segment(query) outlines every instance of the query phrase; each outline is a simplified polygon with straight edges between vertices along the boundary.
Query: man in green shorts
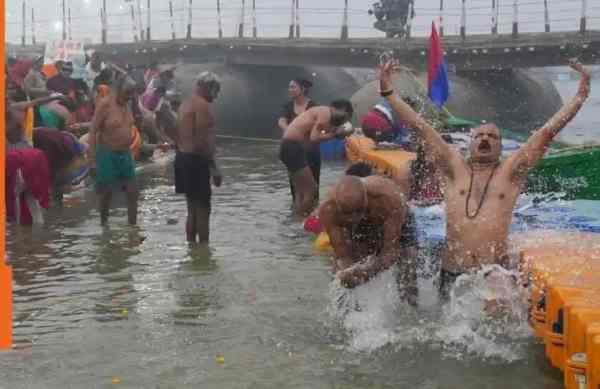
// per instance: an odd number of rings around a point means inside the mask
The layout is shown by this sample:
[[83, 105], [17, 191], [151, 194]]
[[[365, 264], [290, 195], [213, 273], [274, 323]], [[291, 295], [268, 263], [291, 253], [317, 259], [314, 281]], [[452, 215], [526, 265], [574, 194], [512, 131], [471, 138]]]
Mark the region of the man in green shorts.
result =
[[108, 96], [98, 102], [92, 122], [89, 139], [91, 161], [96, 165], [96, 182], [100, 203], [101, 225], [107, 225], [112, 193], [115, 188], [122, 187], [126, 190], [129, 225], [137, 225], [137, 210], [138, 192], [135, 177], [135, 163], [130, 148], [133, 132], [134, 120], [129, 104], [135, 89], [135, 83], [131, 78], [127, 77], [118, 82], [117, 89]]

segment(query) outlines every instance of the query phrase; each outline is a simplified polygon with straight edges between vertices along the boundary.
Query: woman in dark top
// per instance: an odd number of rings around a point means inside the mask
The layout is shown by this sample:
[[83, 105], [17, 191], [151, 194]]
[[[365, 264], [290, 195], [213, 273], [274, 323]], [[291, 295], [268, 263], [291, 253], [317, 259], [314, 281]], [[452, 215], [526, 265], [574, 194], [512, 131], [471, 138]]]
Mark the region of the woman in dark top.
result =
[[[313, 86], [312, 82], [304, 79], [295, 79], [290, 81], [288, 92], [290, 99], [283, 107], [282, 114], [278, 121], [279, 127], [285, 132], [294, 119], [309, 109], [318, 106], [308, 95], [309, 90]], [[320, 147], [316, 143], [307, 154], [307, 162], [313, 174], [316, 183], [319, 185], [321, 162]], [[293, 198], [294, 196], [294, 189], [290, 181], [290, 187]]]

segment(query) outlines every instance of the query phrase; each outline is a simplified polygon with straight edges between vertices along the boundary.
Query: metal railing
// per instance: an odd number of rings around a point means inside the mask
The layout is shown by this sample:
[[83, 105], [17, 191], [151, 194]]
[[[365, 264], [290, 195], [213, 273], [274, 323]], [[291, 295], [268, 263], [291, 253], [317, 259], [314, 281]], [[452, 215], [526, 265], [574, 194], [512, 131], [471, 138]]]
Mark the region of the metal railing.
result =
[[[214, 0], [214, 7], [197, 6], [190, 0], [157, 1], [153, 0], [126, 0], [122, 3], [103, 0], [88, 0], [90, 7], [85, 14], [73, 7], [73, 3], [80, 0], [58, 0], [58, 11], [55, 17], [47, 16], [36, 19], [37, 15], [45, 15], [41, 10], [27, 7], [27, 0], [21, 0], [20, 12], [14, 12], [6, 15], [7, 35], [9, 41], [36, 44], [43, 36], [46, 40], [61, 39], [74, 39], [105, 43], [116, 42], [224, 37], [228, 36], [241, 38], [286, 37], [293, 39], [304, 37], [315, 37], [348, 39], [349, 37], [382, 36], [373, 27], [374, 18], [368, 15], [367, 9], [352, 8], [352, 0], [330, 0], [325, 7], [312, 7], [303, 5], [309, 0], [277, 0], [274, 6], [274, 0]], [[415, 10], [416, 17], [408, 20], [406, 38], [428, 35], [432, 19], [439, 24], [441, 35], [500, 34], [509, 33], [515, 35], [525, 32], [542, 32], [579, 30], [582, 34], [595, 27], [600, 28], [600, 4], [593, 4], [588, 0], [439, 0], [439, 7], [418, 7], [418, 0]], [[338, 7], [330, 5], [338, 2]]]

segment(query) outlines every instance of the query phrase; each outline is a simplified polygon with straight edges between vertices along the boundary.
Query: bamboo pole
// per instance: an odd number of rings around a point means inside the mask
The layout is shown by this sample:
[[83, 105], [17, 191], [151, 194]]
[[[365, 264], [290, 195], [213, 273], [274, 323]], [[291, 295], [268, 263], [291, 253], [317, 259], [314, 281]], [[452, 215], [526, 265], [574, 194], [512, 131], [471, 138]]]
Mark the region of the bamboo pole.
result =
[[[12, 349], [12, 343], [13, 327], [12, 318], [12, 268], [5, 262], [6, 257], [5, 242], [6, 232], [5, 225], [6, 221], [5, 172], [6, 151], [5, 147], [6, 137], [5, 96], [6, 92], [5, 88], [0, 88], [0, 102], [3, 106], [0, 109], [0, 195], [3, 199], [0, 203], [0, 251], [1, 255], [0, 260], [0, 349]], [[5, 70], [5, 61], [0, 61], [0, 84], [5, 85], [6, 80]], [[0, 14], [5, 15], [5, 0], [0, 0]], [[1, 45], [0, 52], [1, 57], [5, 59], [6, 51], [5, 45]], [[5, 41], [6, 35], [6, 31], [3, 27], [0, 32], [2, 41]]]

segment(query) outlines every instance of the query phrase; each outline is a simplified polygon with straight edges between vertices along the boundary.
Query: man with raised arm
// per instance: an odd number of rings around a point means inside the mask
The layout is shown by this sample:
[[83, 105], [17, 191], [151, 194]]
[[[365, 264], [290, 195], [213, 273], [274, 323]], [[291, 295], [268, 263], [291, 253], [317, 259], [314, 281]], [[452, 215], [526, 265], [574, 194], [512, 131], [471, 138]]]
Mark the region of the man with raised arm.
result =
[[473, 130], [469, 158], [465, 159], [456, 149], [446, 143], [434, 128], [393, 93], [391, 78], [396, 64], [389, 62], [379, 68], [381, 95], [386, 97], [400, 118], [414, 128], [424, 145], [426, 153], [432, 157], [445, 182], [445, 198], [447, 213], [447, 240], [442, 262], [440, 289], [444, 297], [459, 275], [478, 269], [481, 265], [496, 264], [508, 267], [507, 240], [514, 207], [526, 181], [528, 172], [542, 158], [553, 139], [575, 116], [584, 103], [590, 92], [590, 74], [579, 62], [571, 62], [571, 67], [581, 75], [580, 85], [576, 96], [562, 107], [545, 125], [533, 133], [529, 139], [521, 148], [506, 159], [501, 161], [501, 133], [495, 124], [486, 124]]

